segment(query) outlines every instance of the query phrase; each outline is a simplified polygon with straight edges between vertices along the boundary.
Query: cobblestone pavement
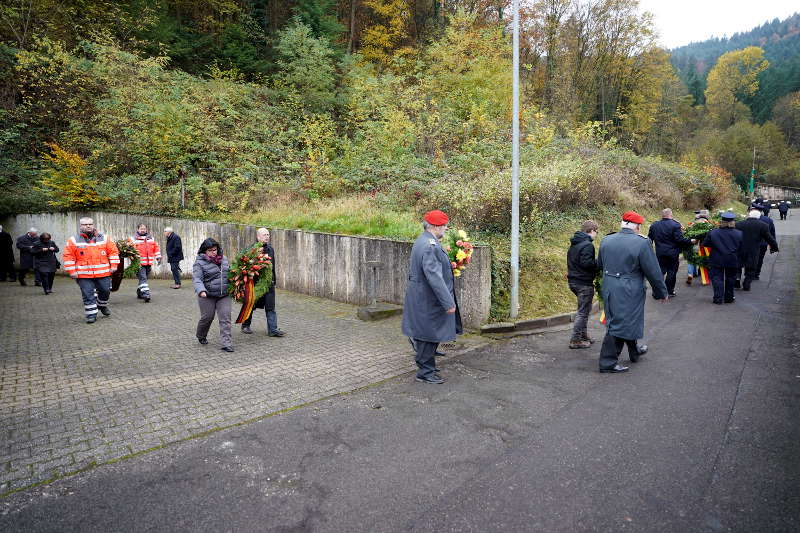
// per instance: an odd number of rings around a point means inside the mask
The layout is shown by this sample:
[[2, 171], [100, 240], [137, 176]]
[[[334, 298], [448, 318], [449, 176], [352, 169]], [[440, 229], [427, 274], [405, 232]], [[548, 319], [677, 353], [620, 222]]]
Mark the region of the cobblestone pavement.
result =
[[[38, 287], [0, 282], [0, 495], [97, 465], [254, 419], [338, 393], [347, 392], [415, 369], [407, 341], [399, 331], [399, 317], [369, 324], [356, 319], [354, 306], [280, 291], [277, 298], [279, 327], [288, 333], [284, 338], [267, 338], [263, 310], [256, 310], [252, 335], [242, 335], [238, 326], [233, 327], [235, 354], [219, 350], [217, 322], [212, 325], [208, 345], [199, 345], [193, 333], [200, 314], [190, 285], [171, 291], [169, 281], [153, 280], [153, 302], [146, 304], [136, 299], [134, 280], [125, 280], [119, 292], [111, 294], [112, 317], [98, 316], [97, 324], [85, 325], [79, 290], [69, 278], [56, 277], [53, 295], [45, 296]], [[485, 343], [480, 337], [466, 336], [459, 342], [458, 351]], [[233, 321], [240, 307], [234, 304]]]

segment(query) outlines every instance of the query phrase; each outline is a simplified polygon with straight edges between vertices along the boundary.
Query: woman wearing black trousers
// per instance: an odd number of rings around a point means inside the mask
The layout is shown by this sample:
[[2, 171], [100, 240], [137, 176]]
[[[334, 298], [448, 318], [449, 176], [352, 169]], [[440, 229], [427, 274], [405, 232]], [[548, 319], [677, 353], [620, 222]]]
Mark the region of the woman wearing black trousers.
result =
[[60, 266], [56, 254], [59, 250], [58, 246], [53, 242], [50, 233], [43, 232], [38, 240], [32, 247], [31, 252], [34, 258], [34, 269], [38, 274], [45, 294], [53, 293], [52, 289], [55, 273]]

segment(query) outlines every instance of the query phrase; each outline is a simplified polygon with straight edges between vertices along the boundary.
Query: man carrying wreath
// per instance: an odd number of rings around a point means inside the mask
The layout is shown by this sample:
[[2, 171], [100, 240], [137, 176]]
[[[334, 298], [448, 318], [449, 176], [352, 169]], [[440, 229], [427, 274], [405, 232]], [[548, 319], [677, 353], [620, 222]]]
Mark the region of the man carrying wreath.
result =
[[[276, 266], [274, 250], [270, 243], [270, 231], [266, 228], [262, 227], [257, 230], [257, 240], [262, 246], [262, 251], [272, 259], [272, 282], [267, 293], [254, 303], [254, 308], [265, 308], [267, 327], [267, 334], [271, 337], [282, 337], [286, 334], [278, 328], [275, 307], [276, 294], [275, 290], [276, 280]], [[242, 322], [242, 333], [247, 334], [253, 333], [250, 327], [252, 322], [252, 311], [249, 316]]]
[[445, 383], [436, 369], [435, 356], [439, 343], [451, 341], [463, 331], [454, 288], [454, 277], [451, 262], [440, 243], [448, 228], [449, 217], [439, 209], [425, 213], [423, 220], [423, 231], [412, 247], [407, 288], [404, 303], [402, 327], [403, 334], [412, 339], [416, 352], [415, 360], [418, 367], [416, 381], [435, 384]]

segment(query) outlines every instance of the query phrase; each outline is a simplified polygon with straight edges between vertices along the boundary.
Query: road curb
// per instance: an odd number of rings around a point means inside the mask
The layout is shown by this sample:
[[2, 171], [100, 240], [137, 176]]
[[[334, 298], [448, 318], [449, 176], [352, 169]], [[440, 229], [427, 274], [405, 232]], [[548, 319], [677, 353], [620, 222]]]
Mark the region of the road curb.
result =
[[[574, 321], [575, 316], [575, 312], [553, 315], [548, 317], [512, 322], [504, 322], [492, 323], [484, 325], [480, 328], [481, 335], [489, 335], [515, 333], [523, 332], [528, 333], [568, 324]], [[599, 312], [599, 302], [595, 301], [592, 305], [592, 314]]]

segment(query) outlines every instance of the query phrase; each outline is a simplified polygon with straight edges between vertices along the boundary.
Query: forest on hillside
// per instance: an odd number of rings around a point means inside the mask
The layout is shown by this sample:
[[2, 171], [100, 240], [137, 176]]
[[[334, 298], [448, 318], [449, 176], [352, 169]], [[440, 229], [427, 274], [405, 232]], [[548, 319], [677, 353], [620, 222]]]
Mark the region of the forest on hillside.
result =
[[[9, 0], [0, 9], [0, 186], [9, 193], [0, 202], [0, 212], [104, 206], [141, 212], [206, 216], [264, 209], [280, 198], [321, 199], [366, 192], [393, 208], [420, 210], [433, 205], [450, 209], [470, 225], [503, 230], [508, 225], [511, 100], [510, 0]], [[747, 46], [722, 53], [703, 75], [702, 99], [691, 92], [669, 52], [657, 46], [651, 15], [639, 13], [637, 0], [531, 0], [522, 2], [522, 195], [523, 223], [546, 211], [607, 205], [711, 205], [730, 197], [730, 182], [748, 178], [755, 146], [760, 178], [771, 183], [800, 184], [800, 94], [795, 89], [777, 98], [768, 115], [756, 108], [764, 74], [774, 68], [764, 47]]]

